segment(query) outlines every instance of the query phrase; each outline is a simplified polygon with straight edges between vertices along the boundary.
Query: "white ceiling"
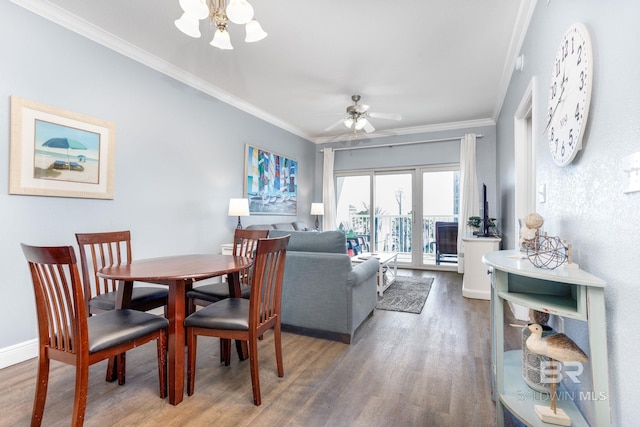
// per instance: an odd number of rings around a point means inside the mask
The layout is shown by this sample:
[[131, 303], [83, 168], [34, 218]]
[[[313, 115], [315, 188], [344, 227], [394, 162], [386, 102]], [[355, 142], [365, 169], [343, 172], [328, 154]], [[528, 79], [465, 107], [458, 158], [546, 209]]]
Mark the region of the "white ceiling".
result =
[[408, 0], [400, 1], [364, 0], [333, 0], [315, 1], [289, 0], [250, 0], [257, 18], [269, 37], [256, 43], [244, 43], [244, 26], [229, 24], [234, 51], [222, 51], [209, 45], [214, 32], [206, 21], [200, 23], [201, 39], [190, 38], [175, 28], [174, 21], [183, 13], [177, 0], [12, 0], [18, 4], [229, 103], [314, 142], [324, 142], [347, 137], [347, 129], [340, 125], [326, 133], [328, 126], [340, 119], [354, 94], [362, 95], [361, 103], [370, 105], [370, 111], [400, 113], [404, 120], [370, 119], [380, 135], [403, 134], [495, 123], [536, 0]]

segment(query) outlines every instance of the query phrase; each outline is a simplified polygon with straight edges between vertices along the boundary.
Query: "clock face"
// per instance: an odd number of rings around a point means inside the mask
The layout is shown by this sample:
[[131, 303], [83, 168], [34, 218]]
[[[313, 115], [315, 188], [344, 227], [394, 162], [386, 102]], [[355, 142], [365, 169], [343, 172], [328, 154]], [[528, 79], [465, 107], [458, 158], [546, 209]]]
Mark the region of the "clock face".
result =
[[593, 66], [592, 51], [589, 35], [585, 26], [581, 24], [575, 24], [564, 34], [556, 55], [552, 72], [548, 100], [548, 111], [546, 132], [548, 136], [550, 152], [555, 163], [560, 166], [565, 166], [571, 162], [582, 147], [582, 140], [587, 120], [592, 87], [592, 70]]

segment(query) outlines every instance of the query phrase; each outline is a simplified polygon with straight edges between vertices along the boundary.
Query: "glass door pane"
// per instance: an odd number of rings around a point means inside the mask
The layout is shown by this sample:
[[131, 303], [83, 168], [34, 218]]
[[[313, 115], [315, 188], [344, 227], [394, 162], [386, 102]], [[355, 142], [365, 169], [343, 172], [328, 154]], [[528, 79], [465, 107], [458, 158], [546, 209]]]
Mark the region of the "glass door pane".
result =
[[336, 176], [336, 206], [337, 222], [341, 230], [345, 231], [348, 237], [361, 237], [365, 243], [362, 251], [369, 251], [371, 214], [370, 212], [371, 188], [371, 175], [362, 175]]
[[375, 178], [375, 189], [374, 193], [375, 207], [374, 217], [375, 231], [374, 235], [375, 243], [375, 250], [379, 252], [398, 252], [398, 263], [411, 263], [412, 243], [412, 227], [413, 205], [412, 188], [413, 172], [397, 172], [395, 173], [376, 173]]
[[[422, 264], [430, 266], [441, 265], [440, 260], [436, 261], [436, 249], [435, 222], [457, 222], [459, 210], [459, 171], [455, 170], [440, 170], [438, 171], [423, 171], [422, 176], [422, 245], [423, 251]], [[447, 265], [457, 265], [457, 258], [455, 256], [446, 258]]]

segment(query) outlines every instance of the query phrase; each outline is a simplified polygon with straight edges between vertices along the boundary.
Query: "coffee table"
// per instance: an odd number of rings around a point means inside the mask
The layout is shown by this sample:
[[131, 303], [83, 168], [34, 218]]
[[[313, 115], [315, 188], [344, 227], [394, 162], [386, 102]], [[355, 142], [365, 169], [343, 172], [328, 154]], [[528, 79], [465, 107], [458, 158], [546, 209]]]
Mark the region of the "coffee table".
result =
[[384, 291], [394, 282], [397, 276], [397, 252], [382, 252], [372, 253], [366, 252], [359, 255], [351, 257], [351, 261], [355, 264], [363, 262], [373, 257], [374, 258], [378, 259], [380, 264], [377, 276], [377, 287], [378, 295], [382, 296]]

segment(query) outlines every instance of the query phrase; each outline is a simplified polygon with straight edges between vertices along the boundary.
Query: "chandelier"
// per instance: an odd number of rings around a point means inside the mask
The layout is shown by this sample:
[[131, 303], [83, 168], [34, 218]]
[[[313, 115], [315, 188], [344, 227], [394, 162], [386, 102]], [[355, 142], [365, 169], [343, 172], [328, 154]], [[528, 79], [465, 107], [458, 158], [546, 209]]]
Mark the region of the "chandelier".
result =
[[174, 22], [176, 27], [186, 35], [196, 38], [200, 38], [199, 21], [208, 18], [211, 25], [217, 28], [213, 38], [210, 44], [215, 47], [228, 50], [233, 49], [227, 28], [229, 20], [236, 24], [245, 25], [246, 31], [245, 42], [254, 42], [264, 39], [267, 35], [254, 17], [254, 10], [247, 0], [230, 0], [227, 6], [225, 0], [178, 0], [184, 14]]

